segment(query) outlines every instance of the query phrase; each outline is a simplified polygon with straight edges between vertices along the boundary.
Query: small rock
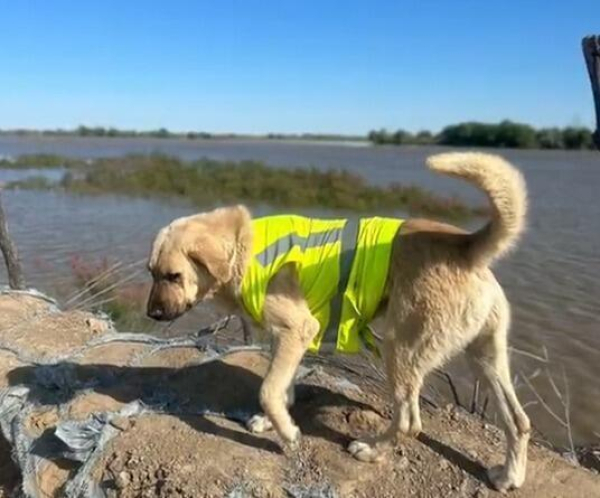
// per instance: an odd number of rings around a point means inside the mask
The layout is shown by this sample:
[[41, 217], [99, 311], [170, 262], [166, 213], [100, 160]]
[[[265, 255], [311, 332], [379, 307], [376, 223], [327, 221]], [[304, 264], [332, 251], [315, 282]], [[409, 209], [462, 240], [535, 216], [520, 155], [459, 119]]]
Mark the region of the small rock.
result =
[[131, 475], [126, 471], [121, 471], [117, 476], [115, 480], [115, 484], [118, 489], [126, 489], [131, 481]]
[[468, 489], [470, 485], [470, 481], [467, 479], [463, 479], [460, 486], [460, 492], [461, 496], [465, 496], [465, 497], [469, 495], [468, 490]]
[[194, 466], [189, 464], [186, 464], [180, 467], [180, 471], [185, 474], [190, 474], [194, 472], [195, 471]]
[[475, 497], [473, 498], [487, 498], [488, 496], [488, 490], [484, 488], [479, 488], [475, 493], [473, 496]]
[[405, 451], [403, 447], [401, 446], [397, 446], [394, 451], [395, 455], [399, 456], [401, 457], [405, 455]]
[[110, 422], [112, 426], [122, 431], [125, 431], [131, 428], [132, 424], [129, 418], [125, 417], [115, 417]]
[[382, 417], [377, 413], [371, 410], [355, 410], [351, 413], [350, 413], [347, 419], [349, 424], [355, 429], [362, 431], [366, 431], [375, 429], [379, 428], [383, 421]]
[[105, 320], [99, 318], [91, 317], [90, 318], [86, 318], [85, 323], [89, 328], [93, 334], [99, 334], [106, 333], [110, 327], [109, 323]]
[[448, 469], [449, 465], [448, 461], [444, 459], [441, 459], [439, 463], [439, 470], [444, 471]]
[[169, 471], [163, 467], [161, 467], [157, 469], [155, 473], [155, 477], [160, 480], [164, 480], [168, 477], [169, 473]]
[[476, 461], [479, 459], [479, 455], [477, 451], [469, 451], [467, 452], [470, 458]]
[[408, 466], [409, 468], [410, 463], [407, 457], [406, 456], [402, 456], [397, 462], [396, 465], [396, 469], [401, 470], [405, 470]]

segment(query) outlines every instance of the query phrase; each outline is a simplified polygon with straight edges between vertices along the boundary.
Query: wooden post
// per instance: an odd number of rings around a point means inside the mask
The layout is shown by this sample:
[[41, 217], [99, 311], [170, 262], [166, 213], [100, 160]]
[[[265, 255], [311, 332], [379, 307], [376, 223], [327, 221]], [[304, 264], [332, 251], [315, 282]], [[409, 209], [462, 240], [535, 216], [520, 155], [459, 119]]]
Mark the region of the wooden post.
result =
[[594, 134], [594, 140], [597, 148], [600, 149], [600, 35], [595, 36], [588, 36], [582, 39], [582, 47], [591, 83], [595, 106], [596, 118], [596, 130]]
[[25, 283], [16, 248], [9, 235], [6, 217], [3, 207], [1, 197], [0, 198], [0, 249], [4, 257], [7, 269], [9, 283], [10, 289], [21, 290], [25, 289]]

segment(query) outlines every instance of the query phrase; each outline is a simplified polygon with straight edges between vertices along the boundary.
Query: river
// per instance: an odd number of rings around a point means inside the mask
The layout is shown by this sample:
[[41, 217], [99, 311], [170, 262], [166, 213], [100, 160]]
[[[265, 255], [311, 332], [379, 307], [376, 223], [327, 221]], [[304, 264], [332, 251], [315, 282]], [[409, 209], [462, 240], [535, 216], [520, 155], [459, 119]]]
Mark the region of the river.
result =
[[[567, 379], [574, 438], [578, 444], [598, 441], [600, 431], [600, 241], [600, 153], [584, 152], [507, 150], [498, 152], [519, 167], [526, 177], [530, 198], [528, 231], [517, 250], [498, 264], [496, 272], [513, 306], [513, 324], [511, 337], [513, 374], [517, 379], [519, 395], [524, 400], [536, 426], [551, 438], [555, 444], [564, 444], [565, 432], [520, 379], [520, 375], [533, 375], [533, 382], [546, 403], [563, 416], [561, 402], [551, 385], [544, 380], [547, 369], [554, 375], [564, 399], [563, 368]], [[110, 195], [89, 197], [56, 192], [9, 191], [2, 193], [12, 233], [19, 248], [29, 283], [51, 293], [60, 282], [68, 280], [68, 261], [75, 255], [113, 260], [134, 261], [146, 257], [153, 234], [171, 219], [197, 210], [184, 203], [119, 197]], [[456, 180], [435, 176], [424, 167], [425, 156], [443, 149], [428, 147], [372, 147], [367, 145], [248, 140], [188, 140], [0, 137], [0, 156], [47, 153], [88, 158], [139, 153], [161, 152], [189, 159], [204, 157], [233, 160], [254, 159], [273, 165], [287, 167], [343, 168], [361, 174], [374, 184], [394, 182], [412, 183], [443, 194], [460, 196], [474, 202], [484, 202], [480, 193]], [[0, 182], [32, 175], [32, 171], [0, 170]], [[550, 363], [542, 362], [524, 354], [544, 355], [545, 347]], [[62, 171], [50, 170], [44, 173], [58, 178]], [[0, 273], [0, 283], [7, 282], [3, 267]], [[482, 221], [469, 223], [472, 229]], [[259, 212], [272, 211], [267, 206]]]

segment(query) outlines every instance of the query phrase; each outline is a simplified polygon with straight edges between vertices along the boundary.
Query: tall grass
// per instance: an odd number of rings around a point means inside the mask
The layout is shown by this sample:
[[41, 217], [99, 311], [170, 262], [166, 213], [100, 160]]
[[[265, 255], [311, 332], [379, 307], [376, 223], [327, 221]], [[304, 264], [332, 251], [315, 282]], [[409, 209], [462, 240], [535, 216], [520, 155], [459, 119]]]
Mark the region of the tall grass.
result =
[[0, 168], [7, 169], [36, 168], [34, 169], [55, 168], [80, 168], [91, 164], [91, 161], [77, 158], [73, 158], [50, 154], [28, 154], [22, 155], [15, 158], [0, 158]]
[[106, 258], [98, 260], [85, 259], [80, 256], [73, 256], [70, 261], [72, 280], [74, 291], [65, 301], [65, 306], [69, 308], [103, 312], [110, 316], [119, 330], [148, 330], [154, 323], [145, 317], [145, 304], [148, 293], [148, 285], [134, 280], [140, 273], [141, 262], [125, 265], [118, 263], [113, 263]]
[[458, 199], [441, 197], [421, 188], [394, 183], [384, 187], [370, 185], [362, 176], [340, 170], [320, 171], [315, 168], [289, 169], [270, 167], [255, 161], [232, 162], [203, 159], [191, 162], [185, 162], [173, 157], [159, 155], [98, 159], [93, 166], [76, 175], [67, 174], [61, 185], [68, 190], [85, 193], [115, 193], [148, 197], [157, 196], [186, 198], [198, 205], [204, 206], [215, 202], [230, 203], [244, 202], [249, 204], [266, 203], [276, 207], [341, 209], [357, 211], [403, 209], [411, 213], [453, 218], [463, 218], [486, 213], [484, 209], [467, 205]]

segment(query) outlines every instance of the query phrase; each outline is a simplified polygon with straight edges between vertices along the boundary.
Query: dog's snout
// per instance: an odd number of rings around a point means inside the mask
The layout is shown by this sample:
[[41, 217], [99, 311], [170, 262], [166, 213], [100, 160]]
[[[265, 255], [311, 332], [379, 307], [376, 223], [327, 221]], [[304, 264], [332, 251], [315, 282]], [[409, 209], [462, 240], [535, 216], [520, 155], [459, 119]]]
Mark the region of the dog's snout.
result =
[[152, 308], [154, 309], [149, 309], [147, 313], [149, 317], [153, 319], [158, 320], [162, 319], [164, 314], [162, 309], [158, 308]]

